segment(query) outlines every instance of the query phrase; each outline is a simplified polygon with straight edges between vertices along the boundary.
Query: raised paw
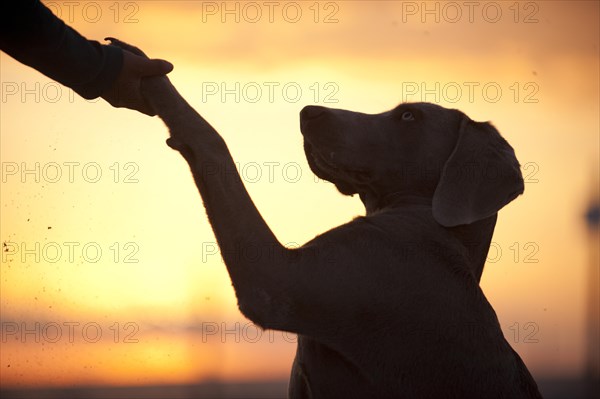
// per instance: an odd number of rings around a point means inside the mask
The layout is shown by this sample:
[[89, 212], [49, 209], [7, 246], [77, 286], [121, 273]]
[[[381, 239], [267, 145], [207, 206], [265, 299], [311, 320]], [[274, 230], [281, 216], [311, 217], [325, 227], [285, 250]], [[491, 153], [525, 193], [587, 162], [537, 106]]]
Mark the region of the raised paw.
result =
[[139, 56], [144, 56], [142, 57], [148, 58], [146, 54], [141, 50], [138, 48], [113, 37], [106, 37], [104, 40], [110, 41], [110, 44], [120, 48], [128, 51]]

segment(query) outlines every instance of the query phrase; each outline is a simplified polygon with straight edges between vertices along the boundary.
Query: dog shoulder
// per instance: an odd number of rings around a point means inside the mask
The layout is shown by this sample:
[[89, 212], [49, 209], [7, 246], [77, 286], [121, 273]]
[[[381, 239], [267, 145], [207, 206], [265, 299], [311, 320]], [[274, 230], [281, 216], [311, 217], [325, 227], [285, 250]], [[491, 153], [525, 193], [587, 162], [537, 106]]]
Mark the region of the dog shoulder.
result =
[[373, 215], [357, 217], [347, 223], [334, 228], [316, 237], [302, 247], [314, 250], [323, 260], [323, 255], [333, 263], [349, 268], [355, 266], [362, 269], [367, 262], [371, 273], [376, 269], [387, 269], [399, 267], [411, 269], [419, 269], [419, 273], [425, 268], [448, 268], [447, 264], [462, 269], [468, 270], [465, 248], [447, 229], [435, 222], [431, 213], [431, 208], [423, 207], [414, 208], [398, 209]]

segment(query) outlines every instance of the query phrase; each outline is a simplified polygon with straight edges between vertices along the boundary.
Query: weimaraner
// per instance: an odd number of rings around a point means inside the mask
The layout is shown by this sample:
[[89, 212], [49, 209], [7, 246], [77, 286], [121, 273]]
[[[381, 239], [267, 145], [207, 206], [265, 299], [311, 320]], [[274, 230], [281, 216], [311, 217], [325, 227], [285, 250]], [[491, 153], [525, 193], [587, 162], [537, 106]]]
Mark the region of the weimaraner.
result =
[[[190, 166], [235, 289], [240, 310], [247, 318], [264, 329], [282, 330], [298, 334], [298, 344], [289, 387], [289, 398], [423, 398], [440, 399], [541, 398], [537, 385], [520, 358], [504, 338], [496, 314], [478, 285], [499, 210], [524, 191], [523, 179], [513, 150], [490, 123], [474, 122], [461, 112], [426, 103], [404, 104], [376, 116], [309, 105], [301, 111], [300, 124], [309, 165], [316, 175], [333, 183], [343, 195], [358, 193], [366, 208], [366, 215], [322, 234], [297, 249], [287, 249], [279, 243], [249, 197], [222, 137], [181, 97], [166, 77], [146, 79], [142, 86], [146, 100], [170, 129], [169, 147], [179, 150]], [[115, 40], [114, 44], [143, 55], [140, 50]], [[241, 256], [249, 248], [259, 256]]]

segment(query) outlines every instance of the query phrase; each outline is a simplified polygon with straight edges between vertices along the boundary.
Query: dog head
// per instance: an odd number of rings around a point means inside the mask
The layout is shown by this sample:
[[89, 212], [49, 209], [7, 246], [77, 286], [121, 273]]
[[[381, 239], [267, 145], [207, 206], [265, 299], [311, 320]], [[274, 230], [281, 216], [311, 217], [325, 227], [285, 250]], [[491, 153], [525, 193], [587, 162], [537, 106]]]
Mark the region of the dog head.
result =
[[340, 192], [347, 195], [358, 193], [366, 206], [383, 202], [386, 197], [397, 194], [431, 198], [434, 217], [439, 224], [449, 227], [471, 223], [491, 216], [523, 192], [524, 188], [520, 166], [512, 148], [491, 124], [472, 121], [462, 112], [427, 103], [404, 103], [389, 111], [379, 114], [366, 114], [317, 106], [307, 106], [300, 113], [301, 130], [304, 137], [304, 146], [309, 165], [316, 175], [335, 184]]

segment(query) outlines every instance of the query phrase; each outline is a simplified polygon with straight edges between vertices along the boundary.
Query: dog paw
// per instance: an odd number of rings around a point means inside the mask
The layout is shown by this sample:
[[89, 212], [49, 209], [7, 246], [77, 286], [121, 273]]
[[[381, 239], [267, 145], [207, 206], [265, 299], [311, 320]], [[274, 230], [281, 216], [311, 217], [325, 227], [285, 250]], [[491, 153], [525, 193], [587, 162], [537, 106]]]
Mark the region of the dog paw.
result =
[[128, 51], [139, 56], [144, 56], [142, 57], [148, 58], [144, 52], [138, 48], [134, 46], [112, 37], [107, 37], [103, 40], [109, 41], [111, 46], [112, 45]]

